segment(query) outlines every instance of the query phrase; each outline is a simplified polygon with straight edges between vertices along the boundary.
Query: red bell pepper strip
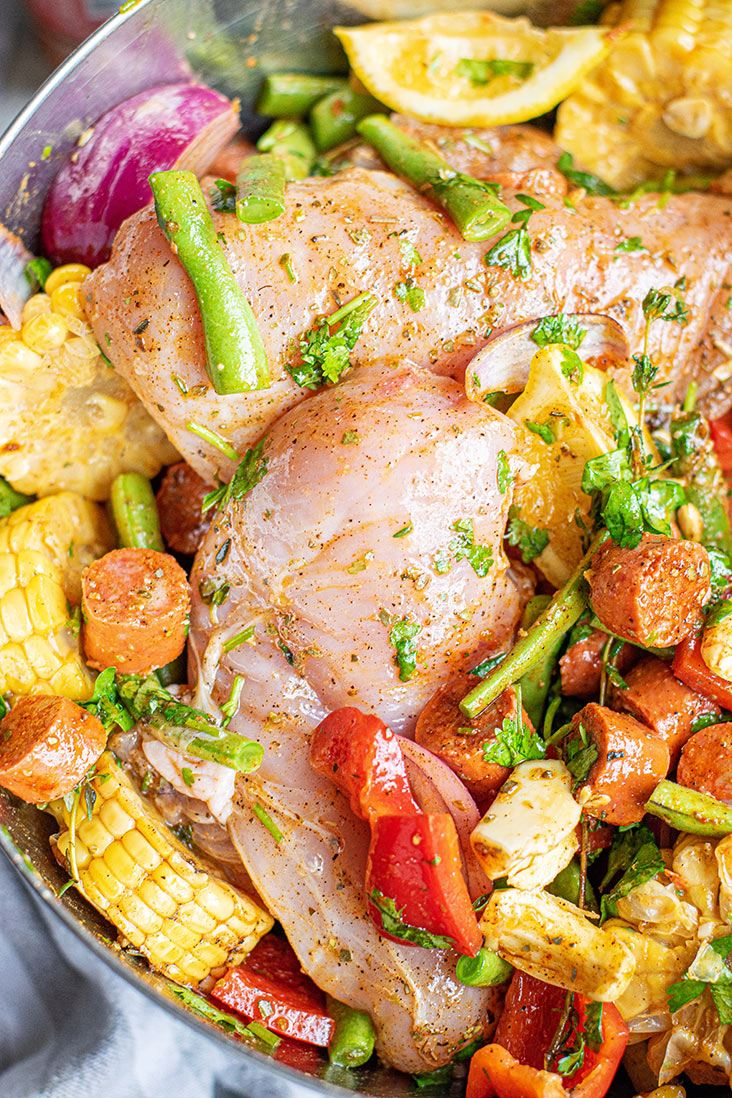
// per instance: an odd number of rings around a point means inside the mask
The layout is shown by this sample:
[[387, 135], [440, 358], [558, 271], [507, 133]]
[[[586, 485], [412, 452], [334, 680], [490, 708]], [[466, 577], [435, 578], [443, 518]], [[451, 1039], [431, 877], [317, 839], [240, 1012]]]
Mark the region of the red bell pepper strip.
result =
[[353, 812], [370, 823], [372, 834], [368, 858], [366, 883], [368, 910], [379, 930], [395, 940], [435, 948], [454, 948], [474, 956], [483, 942], [462, 871], [462, 857], [453, 819], [447, 814], [423, 814], [412, 795], [399, 740], [379, 719], [347, 706], [330, 714], [315, 730], [311, 745], [311, 765], [348, 795]]
[[[464, 880], [458, 836], [452, 817], [446, 813], [412, 816], [383, 816], [374, 821], [366, 871], [366, 887], [369, 913], [382, 933], [397, 940], [440, 948], [453, 946], [461, 953], [475, 956], [481, 947], [483, 940]], [[430, 928], [431, 934], [419, 928]]]
[[328, 778], [350, 797], [352, 812], [369, 822], [382, 815], [417, 815], [420, 811], [411, 793], [405, 765], [398, 737], [377, 717], [364, 714], [355, 708], [344, 707], [328, 715], [315, 731], [311, 745], [311, 764], [315, 770]]
[[302, 972], [294, 952], [285, 940], [270, 934], [262, 938], [243, 963], [229, 970], [215, 985], [211, 992], [212, 997], [249, 1020], [255, 1020], [275, 1033], [326, 1048], [331, 1041], [335, 1028], [335, 1020], [326, 1012], [324, 995], [311, 979]]
[[[602, 1045], [597, 1052], [587, 1046], [582, 1067], [567, 1081], [570, 1085], [572, 1098], [602, 1098], [608, 1091], [624, 1053], [629, 1039], [629, 1031], [616, 1006], [611, 1003], [604, 1003], [602, 1007], [601, 1029]], [[580, 1028], [584, 1027], [587, 1003], [581, 996], [574, 996], [580, 1020]]]
[[732, 683], [712, 671], [704, 662], [701, 651], [701, 638], [692, 636], [687, 638], [676, 646], [672, 667], [675, 676], [691, 688], [727, 709], [732, 709]]
[[732, 427], [730, 423], [730, 413], [725, 416], [709, 422], [711, 436], [719, 463], [723, 471], [727, 472], [732, 471]]

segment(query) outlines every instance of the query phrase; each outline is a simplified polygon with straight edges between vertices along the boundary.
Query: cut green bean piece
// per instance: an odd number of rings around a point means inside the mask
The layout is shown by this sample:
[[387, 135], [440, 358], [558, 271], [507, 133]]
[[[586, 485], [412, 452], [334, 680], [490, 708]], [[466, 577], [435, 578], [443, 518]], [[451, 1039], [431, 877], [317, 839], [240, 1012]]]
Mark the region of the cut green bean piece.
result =
[[327, 995], [327, 1010], [337, 1023], [328, 1051], [330, 1063], [335, 1066], [351, 1068], [357, 1067], [367, 1062], [373, 1053], [375, 1040], [375, 1030], [370, 1016], [365, 1012], [351, 1008]]
[[273, 154], [283, 161], [285, 172], [285, 179], [289, 181], [303, 179], [310, 174], [316, 159], [316, 150], [308, 127], [295, 119], [279, 119], [273, 123], [257, 142], [257, 147], [260, 152]]
[[646, 812], [658, 817], [677, 830], [692, 834], [713, 837], [721, 837], [732, 833], [732, 808], [708, 795], [663, 779], [657, 786], [645, 807]]
[[563, 587], [558, 590], [547, 607], [528, 631], [514, 646], [502, 662], [486, 676], [480, 684], [466, 695], [460, 703], [460, 709], [469, 719], [474, 719], [498, 697], [506, 688], [520, 679], [547, 655], [578, 619], [586, 608], [588, 599], [588, 586], [584, 577], [594, 554], [608, 536], [607, 530], [601, 530], [593, 539], [589, 548]]
[[119, 547], [147, 548], [161, 552], [165, 549], [161, 533], [156, 502], [150, 481], [139, 473], [119, 474], [112, 483], [110, 500], [114, 522], [117, 531]]
[[456, 171], [440, 156], [425, 145], [415, 140], [393, 125], [385, 115], [375, 114], [361, 120], [356, 127], [357, 132], [376, 150], [391, 170], [412, 184], [418, 191], [434, 201], [446, 211], [464, 238], [469, 241], [481, 241], [489, 238], [504, 230], [511, 220], [511, 210], [496, 196], [493, 186]]
[[[565, 899], [578, 906], [579, 898], [581, 870], [579, 858], [574, 857], [570, 862], [545, 889], [555, 896]], [[599, 911], [596, 897], [590, 882], [585, 880], [585, 896], [584, 905], [585, 909], [595, 912]]]
[[233, 732], [227, 732], [218, 739], [212, 739], [208, 737], [197, 737], [181, 750], [202, 760], [216, 762], [231, 769], [244, 773], [249, 773], [259, 768], [263, 759], [264, 750], [262, 745]]
[[291, 118], [304, 115], [322, 98], [336, 92], [344, 90], [349, 86], [346, 77], [298, 73], [269, 74], [265, 79], [256, 104], [257, 113], [276, 118]]
[[[553, 645], [548, 648], [534, 666], [521, 677], [522, 702], [524, 710], [535, 728], [540, 728], [548, 695], [553, 671], [556, 665], [564, 638], [558, 635]], [[551, 595], [539, 595], [532, 598], [527, 604], [521, 622], [522, 629], [528, 630], [551, 602]]]
[[152, 173], [149, 179], [154, 198], [158, 222], [172, 248], [191, 280], [199, 305], [203, 327], [208, 375], [217, 394], [233, 394], [269, 387], [269, 373], [263, 342], [252, 310], [236, 281], [219, 242], [213, 222], [198, 181], [192, 172], [171, 170]]
[[282, 215], [285, 209], [285, 165], [283, 159], [271, 153], [264, 153], [245, 158], [237, 174], [236, 185], [236, 214], [240, 221], [249, 224], [259, 224], [273, 220]]
[[11, 486], [5, 478], [0, 477], [0, 518], [7, 517], [10, 513], [18, 508], [34, 501], [35, 497], [18, 492]]
[[513, 966], [491, 950], [484, 946], [480, 949], [475, 957], [461, 956], [456, 963], [456, 976], [464, 985], [477, 987], [484, 986], [492, 986], [505, 982], [513, 972]]
[[361, 119], [384, 109], [382, 104], [368, 93], [358, 93], [347, 87], [330, 94], [319, 100], [313, 107], [310, 113], [309, 120], [316, 147], [320, 153], [325, 152], [349, 139], [356, 133], [356, 125]]

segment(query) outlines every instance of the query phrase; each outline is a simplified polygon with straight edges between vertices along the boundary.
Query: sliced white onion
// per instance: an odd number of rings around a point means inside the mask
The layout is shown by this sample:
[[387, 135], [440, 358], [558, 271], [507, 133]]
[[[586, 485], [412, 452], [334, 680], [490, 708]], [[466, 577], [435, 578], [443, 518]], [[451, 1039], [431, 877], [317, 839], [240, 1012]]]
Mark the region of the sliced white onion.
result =
[[34, 257], [25, 247], [20, 239], [0, 223], [0, 311], [7, 319], [14, 329], [19, 329], [21, 325], [21, 315], [23, 306], [31, 295], [31, 287], [25, 273], [26, 266]]
[[[517, 393], [523, 390], [528, 382], [531, 359], [539, 348], [531, 337], [542, 317], [512, 325], [496, 333], [468, 364], [465, 377], [465, 391], [469, 399], [481, 403], [490, 392]], [[585, 335], [577, 352], [584, 362], [603, 370], [628, 363], [630, 352], [628, 341], [622, 326], [612, 318], [603, 314], [576, 314], [580, 326], [585, 329]]]

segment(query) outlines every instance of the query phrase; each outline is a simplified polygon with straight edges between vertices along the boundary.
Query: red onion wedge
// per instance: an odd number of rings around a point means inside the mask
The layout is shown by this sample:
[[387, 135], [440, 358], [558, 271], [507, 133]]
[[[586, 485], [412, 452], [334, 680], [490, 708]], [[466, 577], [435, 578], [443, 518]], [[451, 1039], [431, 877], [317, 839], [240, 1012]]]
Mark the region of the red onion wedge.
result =
[[126, 218], [152, 201], [148, 178], [152, 172], [180, 167], [202, 176], [239, 127], [238, 103], [203, 85], [182, 83], [152, 87], [115, 106], [87, 130], [53, 181], [44, 206], [41, 229], [44, 252], [53, 263], [82, 262], [93, 268], [108, 258], [115, 233]]
[[20, 239], [0, 223], [0, 310], [13, 328], [18, 329], [21, 325], [21, 315], [23, 306], [31, 294], [31, 286], [25, 273], [27, 265], [34, 257], [25, 247]]
[[470, 841], [470, 835], [479, 822], [481, 816], [473, 798], [460, 778], [440, 759], [424, 747], [404, 737], [399, 737], [412, 793], [421, 810], [427, 813], [447, 812], [453, 817], [463, 857], [463, 865], [471, 898], [475, 899], [491, 890], [491, 883], [475, 858]]
[[[531, 337], [542, 318], [537, 318], [508, 327], [493, 335], [467, 366], [465, 378], [466, 395], [473, 401], [482, 402], [490, 392], [514, 393], [522, 392], [528, 382], [530, 363], [539, 346]], [[598, 314], [580, 313], [575, 315], [585, 334], [577, 352], [584, 362], [603, 370], [613, 366], [622, 366], [628, 364], [630, 353], [628, 341], [622, 326], [610, 317]]]

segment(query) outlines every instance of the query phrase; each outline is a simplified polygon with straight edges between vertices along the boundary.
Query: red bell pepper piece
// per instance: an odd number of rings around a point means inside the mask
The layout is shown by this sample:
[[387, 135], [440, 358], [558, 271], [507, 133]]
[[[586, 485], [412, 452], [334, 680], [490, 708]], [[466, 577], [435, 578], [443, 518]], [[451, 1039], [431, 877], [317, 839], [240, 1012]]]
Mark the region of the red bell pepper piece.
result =
[[723, 417], [709, 422], [711, 436], [719, 463], [723, 471], [727, 472], [732, 471], [732, 427], [730, 423], [730, 412]]
[[732, 683], [712, 671], [704, 662], [701, 651], [701, 641], [699, 636], [690, 636], [676, 646], [672, 667], [674, 675], [688, 686], [727, 709], [732, 708]]
[[448, 814], [425, 815], [420, 809], [412, 795], [399, 740], [379, 719], [347, 706], [330, 714], [315, 730], [311, 745], [311, 765], [348, 795], [353, 812], [370, 823], [372, 833], [367, 866], [366, 884], [368, 911], [381, 932], [397, 941], [444, 948], [454, 943], [456, 949], [475, 956], [483, 941], [462, 873], [462, 859], [454, 822]]
[[[608, 1003], [603, 1004], [600, 1025], [602, 1044], [597, 1051], [585, 1045], [582, 1063], [572, 1075], [565, 1076], [543, 1070], [544, 1056], [552, 1042], [565, 1001], [566, 992], [518, 971], [512, 979], [492, 1045], [478, 1051], [472, 1059], [466, 1098], [553, 1098], [569, 1094], [574, 1098], [603, 1098], [613, 1079], [627, 1044], [629, 1032], [616, 1007]], [[588, 1003], [581, 995], [574, 995], [573, 1004], [578, 1019], [576, 1029], [584, 1033]], [[504, 1047], [507, 1055], [487, 1053], [486, 1049]]]
[[[383, 816], [374, 821], [366, 871], [366, 885], [369, 912], [375, 923], [386, 936], [444, 948], [453, 945], [459, 952], [474, 956], [482, 946], [483, 940], [463, 876], [459, 842], [454, 822], [448, 813], [412, 816]], [[412, 924], [407, 933], [395, 934], [389, 918], [400, 912], [399, 922]], [[430, 943], [425, 940], [425, 931], [416, 928], [430, 928], [432, 934], [449, 940]]]
[[323, 993], [301, 969], [293, 950], [285, 940], [270, 934], [262, 938], [243, 963], [229, 970], [215, 985], [211, 992], [212, 997], [249, 1020], [254, 1020], [276, 1033], [325, 1048], [331, 1042], [336, 1023], [326, 1011]]
[[311, 744], [311, 764], [315, 770], [328, 778], [350, 797], [350, 802], [353, 813], [369, 822], [381, 815], [418, 815], [420, 810], [411, 793], [405, 765], [398, 738], [378, 717], [364, 714], [355, 708], [343, 707], [328, 715], [316, 729]]

